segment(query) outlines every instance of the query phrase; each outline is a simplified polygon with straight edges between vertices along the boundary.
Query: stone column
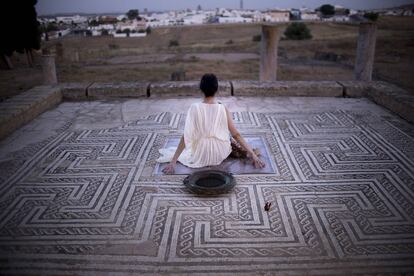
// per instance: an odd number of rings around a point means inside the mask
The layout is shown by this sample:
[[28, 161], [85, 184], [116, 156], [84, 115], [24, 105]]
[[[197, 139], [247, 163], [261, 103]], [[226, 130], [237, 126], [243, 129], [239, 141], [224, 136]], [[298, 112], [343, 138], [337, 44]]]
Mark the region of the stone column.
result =
[[55, 56], [53, 55], [42, 55], [42, 68], [43, 74], [44, 84], [49, 85], [53, 84], [57, 84], [57, 79], [55, 61]]
[[375, 53], [376, 37], [377, 28], [376, 24], [369, 22], [365, 22], [359, 24], [359, 34], [357, 48], [356, 58], [354, 71], [354, 75], [356, 80], [368, 81], [372, 81], [372, 76]]
[[76, 50], [73, 52], [73, 56], [72, 61], [78, 63], [80, 59], [79, 56], [79, 52], [80, 51]]
[[275, 81], [277, 78], [277, 65], [278, 45], [280, 37], [280, 26], [262, 25], [261, 44], [260, 72], [260, 81]]

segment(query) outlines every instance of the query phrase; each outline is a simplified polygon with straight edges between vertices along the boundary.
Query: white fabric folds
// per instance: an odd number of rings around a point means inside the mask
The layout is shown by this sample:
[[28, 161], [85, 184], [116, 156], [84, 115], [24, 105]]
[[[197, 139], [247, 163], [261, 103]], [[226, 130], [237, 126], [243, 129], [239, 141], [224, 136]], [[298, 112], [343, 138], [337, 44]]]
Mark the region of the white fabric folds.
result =
[[[186, 147], [178, 159], [179, 162], [186, 166], [193, 168], [198, 168], [207, 166], [218, 165], [231, 154], [230, 134], [228, 127], [227, 116], [225, 108], [222, 104], [193, 103], [187, 113], [184, 131], [184, 139]], [[160, 163], [171, 162], [177, 147], [170, 147], [159, 150], [161, 157], [156, 161]]]

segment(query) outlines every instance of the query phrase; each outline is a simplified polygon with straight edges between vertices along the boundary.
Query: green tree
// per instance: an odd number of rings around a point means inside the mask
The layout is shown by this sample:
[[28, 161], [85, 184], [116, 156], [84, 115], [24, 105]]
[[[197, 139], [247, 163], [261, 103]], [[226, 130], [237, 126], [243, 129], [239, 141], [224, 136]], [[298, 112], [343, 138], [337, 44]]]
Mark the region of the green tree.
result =
[[368, 12], [363, 15], [363, 16], [368, 19], [375, 22], [376, 21], [378, 20], [379, 14], [374, 12]]
[[128, 38], [130, 36], [131, 30], [128, 28], [127, 28], [122, 31], [122, 32], [126, 34]]
[[319, 11], [325, 16], [331, 16], [335, 14], [335, 7], [329, 4], [325, 4], [321, 6], [320, 5]]
[[299, 22], [294, 22], [289, 25], [286, 29], [284, 33], [287, 39], [294, 40], [300, 40], [311, 39], [312, 37], [310, 30], [305, 23]]
[[[26, 0], [24, 1], [9, 1], [7, 9], [3, 9], [0, 14], [0, 31], [2, 34], [2, 39], [0, 43], [0, 55], [9, 69], [13, 68], [10, 58], [14, 51], [21, 53], [26, 53], [26, 55], [29, 66], [33, 66], [33, 58], [32, 49], [40, 50], [41, 36], [41, 28], [40, 24], [37, 20], [37, 15], [35, 7], [37, 0]], [[14, 15], [19, 14], [19, 23], [12, 28], [9, 27], [11, 22], [15, 21]]]
[[129, 10], [126, 14], [129, 20], [137, 19], [139, 16], [139, 10], [137, 9], [133, 9]]
[[91, 26], [98, 26], [99, 24], [99, 22], [95, 19], [94, 19], [90, 21], [89, 24]]
[[49, 22], [46, 27], [46, 32], [57, 31], [59, 30], [58, 25], [54, 22]]

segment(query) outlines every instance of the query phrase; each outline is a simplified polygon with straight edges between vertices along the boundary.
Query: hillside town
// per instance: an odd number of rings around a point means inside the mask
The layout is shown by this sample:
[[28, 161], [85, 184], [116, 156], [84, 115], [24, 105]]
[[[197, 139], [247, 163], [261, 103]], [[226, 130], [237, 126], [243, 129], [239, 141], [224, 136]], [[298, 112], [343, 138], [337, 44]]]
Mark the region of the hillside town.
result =
[[322, 11], [321, 8], [313, 9], [304, 7], [297, 9], [280, 9], [276, 8], [263, 11], [243, 9], [243, 1], [240, 1], [240, 9], [234, 9], [218, 8], [215, 10], [205, 10], [199, 5], [196, 10], [187, 9], [182, 11], [150, 12], [146, 9], [142, 12], [138, 10], [129, 10], [126, 14], [90, 15], [40, 16], [38, 20], [43, 28], [42, 40], [46, 40], [53, 39], [70, 34], [89, 36], [111, 35], [118, 38], [129, 37], [143, 37], [150, 33], [151, 28], [170, 26], [177, 26], [211, 24], [248, 23], [268, 22], [313, 21], [352, 22], [358, 22], [363, 21], [365, 13], [374, 13], [378, 16], [414, 16], [414, 9], [405, 7], [390, 9], [381, 9], [369, 11], [361, 11], [350, 9], [337, 5], [323, 5], [332, 7], [332, 12], [328, 13]]

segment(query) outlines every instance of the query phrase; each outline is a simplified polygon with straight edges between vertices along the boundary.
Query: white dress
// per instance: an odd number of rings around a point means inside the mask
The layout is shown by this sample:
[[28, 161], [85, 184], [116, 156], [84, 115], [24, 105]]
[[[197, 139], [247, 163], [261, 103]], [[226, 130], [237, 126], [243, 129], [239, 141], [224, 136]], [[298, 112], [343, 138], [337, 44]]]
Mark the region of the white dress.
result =
[[[218, 165], [231, 154], [230, 133], [228, 127], [227, 115], [225, 107], [221, 104], [193, 103], [187, 113], [184, 131], [185, 149], [177, 160], [184, 165], [193, 168], [198, 168], [207, 166]], [[161, 155], [157, 162], [161, 163], [170, 162], [177, 148], [175, 146], [158, 150]]]

